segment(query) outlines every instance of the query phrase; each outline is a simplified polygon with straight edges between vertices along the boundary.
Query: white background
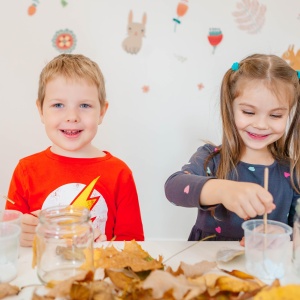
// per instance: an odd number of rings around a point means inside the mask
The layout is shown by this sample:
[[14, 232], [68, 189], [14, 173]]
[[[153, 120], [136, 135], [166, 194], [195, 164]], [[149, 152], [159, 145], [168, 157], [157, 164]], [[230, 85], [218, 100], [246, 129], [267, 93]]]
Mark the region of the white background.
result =
[[[219, 88], [222, 76], [232, 63], [254, 53], [272, 53], [280, 56], [294, 43], [296, 52], [300, 47], [300, 2], [296, 0], [260, 0], [258, 4], [266, 6], [265, 23], [255, 35], [239, 29], [233, 13], [242, 0], [190, 0], [188, 12], [182, 17], [175, 33], [173, 19], [176, 15], [176, 10], [179, 0], [67, 0], [68, 5], [63, 7], [60, 0], [2, 0], [0, 14], [0, 141], [0, 193], [6, 195], [12, 173], [20, 158], [42, 150], [50, 145], [35, 107], [39, 74], [44, 65], [60, 52], [52, 46], [52, 38], [58, 30], [69, 29], [76, 35], [77, 43], [72, 53], [82, 53], [98, 63], [105, 76], [109, 109], [93, 144], [125, 161], [133, 171], [139, 195], [146, 239], [171, 239], [186, 240], [196, 217], [196, 209], [175, 207], [166, 200], [164, 193], [164, 184], [169, 175], [178, 170], [206, 139], [218, 144], [221, 140], [218, 101]], [[126, 36], [127, 18], [131, 9], [135, 22], [141, 22], [144, 11], [147, 13], [146, 34], [140, 52], [134, 56], [125, 52], [121, 45]], [[223, 39], [214, 51], [207, 38], [211, 27], [221, 28]], [[27, 14], [28, 7], [36, 1], [38, 10], [32, 17]], [[149, 93], [143, 93], [142, 86], [149, 86]], [[201, 83], [205, 87], [200, 90], [197, 85]]]

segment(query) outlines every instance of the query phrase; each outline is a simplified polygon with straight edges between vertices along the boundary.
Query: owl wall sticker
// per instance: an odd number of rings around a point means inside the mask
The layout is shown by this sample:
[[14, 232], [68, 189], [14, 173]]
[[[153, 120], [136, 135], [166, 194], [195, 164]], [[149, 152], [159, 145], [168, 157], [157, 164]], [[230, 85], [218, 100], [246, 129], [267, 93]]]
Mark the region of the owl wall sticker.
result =
[[133, 22], [133, 12], [131, 11], [129, 12], [128, 21], [127, 32], [128, 36], [129, 37], [125, 38], [122, 44], [123, 49], [128, 53], [133, 54], [137, 54], [140, 50], [142, 46], [142, 38], [145, 37], [145, 26], [147, 21], [147, 17], [146, 13], [143, 14], [142, 21], [141, 23], [135, 22]]

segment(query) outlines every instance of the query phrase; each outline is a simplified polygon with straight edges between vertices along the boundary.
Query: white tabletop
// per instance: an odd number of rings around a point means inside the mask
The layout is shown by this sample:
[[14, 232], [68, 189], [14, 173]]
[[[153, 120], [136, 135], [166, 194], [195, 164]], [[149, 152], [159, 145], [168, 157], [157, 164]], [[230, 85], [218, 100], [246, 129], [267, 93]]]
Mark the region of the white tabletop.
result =
[[[171, 266], [175, 270], [182, 261], [188, 264], [193, 264], [203, 260], [212, 261], [216, 261], [216, 254], [219, 249], [233, 249], [240, 250], [244, 248], [239, 245], [239, 242], [223, 242], [207, 241], [195, 242], [173, 241], [146, 241], [140, 243], [143, 249], [149, 253], [154, 258], [158, 258], [159, 254], [163, 256], [163, 260], [166, 266]], [[25, 248], [21, 247], [20, 253], [18, 277], [10, 283], [21, 287], [34, 284], [41, 284], [36, 273], [36, 269], [32, 269], [31, 265], [32, 259], [32, 248]], [[218, 263], [218, 267], [222, 269], [231, 270], [235, 269], [247, 272], [245, 268], [245, 257], [242, 255], [227, 263]], [[288, 274], [280, 280], [282, 285], [291, 283], [300, 284], [300, 276], [297, 276], [294, 271], [290, 263]], [[27, 300], [31, 298], [34, 287], [23, 289], [19, 295], [5, 298], [9, 300]], [[124, 242], [113, 242], [112, 244], [118, 249], [122, 249]], [[290, 245], [290, 252], [286, 254], [291, 257], [292, 247], [292, 242]], [[95, 245], [97, 246], [101, 245], [107, 245], [107, 243]]]

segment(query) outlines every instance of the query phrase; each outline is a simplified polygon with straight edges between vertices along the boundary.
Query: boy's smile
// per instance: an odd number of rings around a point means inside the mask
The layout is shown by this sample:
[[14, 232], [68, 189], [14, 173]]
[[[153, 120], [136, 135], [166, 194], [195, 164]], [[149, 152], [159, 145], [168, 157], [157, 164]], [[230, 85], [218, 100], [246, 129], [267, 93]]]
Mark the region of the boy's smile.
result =
[[100, 106], [98, 91], [96, 86], [82, 79], [67, 79], [61, 76], [58, 76], [47, 83], [45, 93], [44, 103], [42, 108], [38, 106], [42, 121], [45, 125], [46, 132], [53, 144], [51, 149], [54, 153], [65, 156], [74, 157], [93, 157], [99, 155], [99, 153], [95, 153], [95, 149], [91, 143], [97, 132], [98, 126], [101, 123], [107, 108], [107, 104], [103, 109]]

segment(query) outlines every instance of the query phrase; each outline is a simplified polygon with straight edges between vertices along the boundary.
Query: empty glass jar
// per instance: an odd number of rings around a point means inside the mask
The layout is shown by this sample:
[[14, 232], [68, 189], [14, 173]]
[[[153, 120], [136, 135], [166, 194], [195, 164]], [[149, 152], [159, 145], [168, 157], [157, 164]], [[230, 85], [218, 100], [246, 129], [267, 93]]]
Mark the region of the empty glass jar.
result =
[[36, 230], [37, 273], [40, 280], [44, 283], [54, 280], [57, 281], [66, 279], [70, 277], [90, 270], [94, 271], [93, 260], [93, 231], [90, 219], [90, 211], [86, 208], [71, 206], [59, 206], [45, 209], [40, 212], [39, 217], [39, 223]]

